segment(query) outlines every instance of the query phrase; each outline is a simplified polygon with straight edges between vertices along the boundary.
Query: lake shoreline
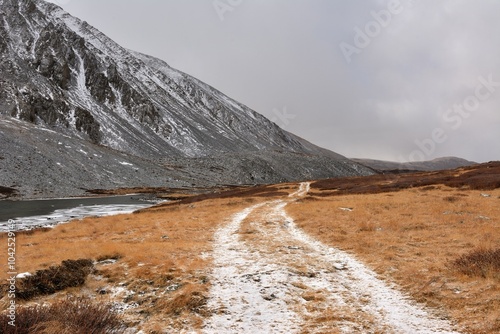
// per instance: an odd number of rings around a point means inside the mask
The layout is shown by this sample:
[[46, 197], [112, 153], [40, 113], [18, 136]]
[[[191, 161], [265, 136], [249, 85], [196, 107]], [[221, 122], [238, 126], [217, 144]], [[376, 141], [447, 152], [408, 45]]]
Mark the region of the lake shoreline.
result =
[[103, 216], [124, 213], [130, 213], [137, 210], [153, 206], [161, 202], [163, 200], [147, 194], [130, 194], [128, 195], [118, 195], [78, 198], [48, 199], [17, 201], [0, 201], [0, 231], [8, 231], [6, 227], [9, 221], [14, 221], [17, 226], [16, 230], [24, 230], [33, 228], [51, 226], [76, 219], [81, 219], [90, 216]]

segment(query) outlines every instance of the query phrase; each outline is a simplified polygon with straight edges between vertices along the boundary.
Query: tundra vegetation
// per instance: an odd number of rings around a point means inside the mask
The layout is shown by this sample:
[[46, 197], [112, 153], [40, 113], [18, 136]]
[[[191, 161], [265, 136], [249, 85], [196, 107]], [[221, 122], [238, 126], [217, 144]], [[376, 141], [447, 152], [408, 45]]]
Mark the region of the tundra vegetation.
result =
[[[218, 193], [184, 196], [175, 201], [132, 214], [75, 221], [49, 229], [17, 233], [17, 263], [19, 272], [29, 272], [33, 275], [18, 280], [18, 324], [30, 329], [16, 333], [48, 333], [56, 327], [63, 334], [81, 326], [95, 333], [107, 333], [130, 326], [148, 333], [160, 333], [168, 328], [177, 330], [200, 329], [213, 310], [207, 308], [212, 274], [214, 233], [228, 222], [229, 218], [248, 207], [271, 200], [284, 198], [297, 190], [297, 183], [234, 189]], [[381, 279], [395, 284], [415, 301], [436, 310], [464, 333], [498, 333], [500, 329], [500, 236], [498, 229], [500, 214], [500, 163], [490, 163], [448, 171], [361, 177], [312, 181], [309, 193], [286, 206], [287, 213], [304, 232], [325, 244], [348, 252], [375, 271]], [[303, 298], [308, 303], [321, 302], [315, 294], [304, 293]], [[0, 323], [3, 332], [9, 333], [5, 310]], [[252, 230], [240, 231], [242, 241], [252, 237]], [[4, 292], [0, 306], [3, 311], [8, 308], [8, 299]], [[99, 315], [95, 323], [87, 324], [88, 314]], [[52, 282], [45, 274], [57, 272], [58, 282]], [[61, 322], [70, 315], [74, 321], [70, 323]], [[315, 319], [320, 326], [327, 316]], [[2, 267], [8, 260], [0, 253]], [[2, 280], [7, 279], [6, 270], [1, 270]], [[0, 236], [0, 243], [6, 244], [6, 236]]]

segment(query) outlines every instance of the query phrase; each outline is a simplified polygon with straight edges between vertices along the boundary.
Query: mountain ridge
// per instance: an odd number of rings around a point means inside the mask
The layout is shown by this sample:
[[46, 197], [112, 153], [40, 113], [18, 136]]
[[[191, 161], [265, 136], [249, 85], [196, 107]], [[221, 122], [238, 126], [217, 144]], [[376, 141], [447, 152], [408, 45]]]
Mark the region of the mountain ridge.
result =
[[[305, 178], [328, 177], [372, 174], [372, 171], [336, 153], [326, 150], [284, 130], [263, 116], [194, 77], [172, 68], [163, 60], [124, 48], [87, 23], [72, 16], [56, 5], [40, 0], [0, 0], [0, 114], [3, 118], [0, 128], [4, 134], [9, 132], [11, 137], [2, 139], [0, 155], [9, 158], [0, 160], [3, 165], [0, 185], [10, 187], [15, 179], [22, 179], [30, 186], [21, 186], [21, 196], [48, 196], [41, 188], [49, 187], [48, 183], [30, 179], [30, 160], [39, 161], [50, 160], [48, 167], [58, 169], [58, 157], [49, 152], [49, 146], [34, 152], [22, 142], [65, 141], [53, 133], [24, 130], [29, 126], [7, 120], [16, 119], [76, 140], [72, 145], [57, 145], [61, 159], [66, 161], [65, 169], [88, 173], [95, 179], [99, 179], [97, 157], [102, 156], [99, 147], [109, 148], [110, 162], [121, 159], [122, 153], [139, 159], [138, 165], [143, 165], [142, 161], [149, 161], [153, 169], [161, 168], [165, 161], [180, 161], [185, 171], [181, 176], [170, 172], [159, 173], [157, 178], [146, 178], [144, 184], [158, 183], [158, 186], [197, 184], [263, 183], [301, 180]], [[59, 195], [81, 194], [81, 188], [88, 187], [89, 175], [73, 179], [74, 192], [64, 192]], [[95, 159], [76, 158], [67, 146], [80, 147], [82, 151], [97, 151]], [[9, 145], [31, 151], [30, 156], [11, 156]], [[106, 186], [113, 187], [122, 183], [122, 176], [117, 176]], [[51, 180], [66, 189], [65, 180], [58, 180], [56, 173]], [[256, 170], [251, 170], [240, 162], [244, 159]], [[29, 166], [14, 171], [9, 165]], [[11, 129], [16, 128], [25, 135], [20, 137]], [[34, 183], [39, 184], [38, 192], [34, 192]], [[134, 178], [125, 171], [127, 179]], [[223, 165], [232, 166], [236, 170], [231, 170]], [[219, 173], [207, 171], [211, 168]], [[51, 186], [53, 193], [58, 190]]]
[[[146, 137], [156, 139], [147, 142], [149, 154], [161, 154], [167, 148], [173, 153], [179, 153], [189, 156], [206, 156], [206, 148], [225, 151], [233, 149], [234, 145], [222, 145], [218, 131], [224, 130], [223, 135], [227, 142], [240, 139], [234, 132], [239, 130], [238, 136], [247, 136], [237, 141], [239, 147], [243, 146], [248, 149], [259, 149], [269, 147], [279, 148], [292, 143], [295, 149], [302, 149], [301, 145], [267, 119], [209, 86], [164, 64], [163, 68], [169, 67], [168, 74], [146, 65], [143, 60], [154, 58], [149, 56], [137, 57], [141, 53], [131, 52], [115, 43], [95, 28], [71, 16], [55, 5], [41, 1], [21, 0], [18, 6], [21, 11], [25, 9], [39, 25], [46, 24], [40, 33], [26, 40], [31, 46], [28, 51], [18, 47], [16, 51], [35, 66], [38, 73], [50, 82], [38, 82], [41, 93], [53, 103], [59, 104], [59, 110], [46, 114], [33, 111], [27, 115], [22, 112], [18, 116], [26, 121], [38, 117], [51, 126], [57, 121], [64, 122], [69, 117], [73, 124], [69, 124], [68, 130], [77, 129], [76, 135], [88, 136], [92, 141], [117, 149], [140, 155], [148, 153], [133, 148], [131, 142], [137, 140], [140, 132]], [[204, 117], [184, 112], [186, 108], [195, 110]], [[258, 127], [244, 128], [258, 118]], [[9, 0], [4, 0], [2, 5], [16, 2]], [[121, 134], [123, 138], [118, 140], [114, 134]], [[45, 16], [36, 10], [46, 10]], [[214, 124], [206, 124], [207, 117]], [[29, 90], [19, 86], [21, 92]], [[51, 89], [54, 83], [59, 90]], [[28, 5], [36, 3], [35, 9]], [[23, 103], [17, 99], [14, 104]], [[30, 27], [34, 28], [35, 24], [29, 23]], [[18, 45], [26, 44], [19, 40]], [[234, 127], [228, 129], [228, 123]], [[216, 144], [213, 139], [219, 139]]]
[[351, 158], [351, 160], [380, 172], [391, 172], [414, 171], [432, 171], [452, 169], [474, 165], [478, 163], [457, 157], [441, 157], [426, 161], [402, 162], [398, 162], [370, 159], [363, 159]]

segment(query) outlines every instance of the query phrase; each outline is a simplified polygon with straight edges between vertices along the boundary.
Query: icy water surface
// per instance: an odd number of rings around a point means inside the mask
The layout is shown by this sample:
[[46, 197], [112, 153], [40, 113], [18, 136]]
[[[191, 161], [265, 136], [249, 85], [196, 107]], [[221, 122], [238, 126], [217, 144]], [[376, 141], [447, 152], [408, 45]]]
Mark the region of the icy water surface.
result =
[[0, 201], [0, 232], [4, 232], [9, 230], [8, 223], [10, 219], [14, 220], [14, 230], [23, 230], [41, 227], [52, 226], [74, 219], [79, 219], [90, 216], [102, 216], [126, 213], [130, 213], [136, 210], [149, 207], [157, 202], [147, 200], [141, 195], [128, 195], [126, 196], [119, 196], [88, 198], [54, 199], [46, 200], [14, 201]]

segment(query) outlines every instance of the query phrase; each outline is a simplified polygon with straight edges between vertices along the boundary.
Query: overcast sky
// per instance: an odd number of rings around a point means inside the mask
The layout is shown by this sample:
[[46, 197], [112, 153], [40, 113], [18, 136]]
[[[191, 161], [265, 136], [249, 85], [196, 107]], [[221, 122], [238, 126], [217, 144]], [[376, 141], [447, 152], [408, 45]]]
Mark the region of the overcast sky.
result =
[[426, 160], [442, 156], [457, 156], [480, 162], [500, 159], [500, 0], [467, 1], [463, 0], [372, 0], [140, 0], [51, 0], [72, 14], [94, 26], [125, 47], [161, 58], [172, 66], [198, 78], [276, 122], [280, 126], [316, 144], [347, 156], [399, 161]]

